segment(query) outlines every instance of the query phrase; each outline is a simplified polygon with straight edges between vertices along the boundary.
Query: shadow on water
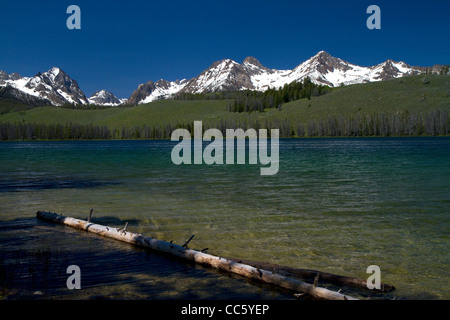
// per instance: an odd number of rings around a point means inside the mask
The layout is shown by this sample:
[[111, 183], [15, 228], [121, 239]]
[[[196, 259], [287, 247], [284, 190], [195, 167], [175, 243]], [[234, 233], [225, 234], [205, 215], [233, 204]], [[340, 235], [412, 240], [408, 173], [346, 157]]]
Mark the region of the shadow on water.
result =
[[[241, 277], [220, 272], [172, 257], [117, 241], [106, 241], [100, 236], [45, 222], [37, 222], [35, 218], [21, 218], [12, 221], [0, 222], [1, 235], [0, 254], [0, 295], [5, 299], [31, 300], [38, 299], [137, 299], [176, 300], [197, 299], [293, 299], [292, 294], [249, 281]], [[68, 278], [67, 269], [69, 265], [78, 265], [81, 271], [81, 290], [68, 290], [66, 283]], [[121, 224], [122, 220], [112, 217], [97, 218], [96, 222], [106, 222]]]
[[13, 220], [4, 221], [0, 221], [0, 231], [4, 230], [9, 231], [7, 230], [22, 229], [29, 229], [35, 227], [36, 223], [36, 219], [27, 217], [28, 218], [16, 218]]
[[30, 179], [20, 180], [16, 179], [14, 180], [0, 180], [0, 192], [16, 192], [37, 190], [56, 189], [80, 189], [93, 188], [105, 186], [116, 185], [121, 184], [118, 182], [113, 182], [96, 180], [86, 179]]

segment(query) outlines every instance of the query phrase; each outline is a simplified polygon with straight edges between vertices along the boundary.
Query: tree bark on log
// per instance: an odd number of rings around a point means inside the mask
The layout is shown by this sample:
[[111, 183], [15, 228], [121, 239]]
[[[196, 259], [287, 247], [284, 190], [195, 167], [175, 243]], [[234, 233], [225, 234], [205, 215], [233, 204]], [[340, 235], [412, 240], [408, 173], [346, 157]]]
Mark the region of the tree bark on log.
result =
[[358, 300], [356, 298], [323, 288], [267, 270], [249, 265], [230, 259], [226, 259], [183, 247], [175, 244], [151, 238], [145, 237], [140, 234], [130, 232], [116, 228], [96, 224], [82, 220], [64, 216], [49, 212], [41, 211], [37, 211], [37, 218], [43, 220], [68, 226], [114, 239], [141, 247], [147, 248], [168, 254], [204, 265], [210, 266], [218, 269], [250, 278], [258, 281], [276, 286], [296, 292], [300, 292], [316, 299], [339, 300]]

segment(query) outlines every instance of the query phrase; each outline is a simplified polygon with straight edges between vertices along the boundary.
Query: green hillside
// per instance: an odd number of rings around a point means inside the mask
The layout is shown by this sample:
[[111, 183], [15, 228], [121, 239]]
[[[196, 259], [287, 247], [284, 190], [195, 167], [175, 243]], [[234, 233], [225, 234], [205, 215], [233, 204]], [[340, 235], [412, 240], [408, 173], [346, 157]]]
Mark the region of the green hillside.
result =
[[380, 82], [354, 85], [340, 88], [327, 95], [319, 97], [310, 101], [304, 99], [289, 103], [283, 106], [283, 111], [289, 112], [291, 116], [302, 121], [307, 121], [311, 119], [324, 119], [330, 116], [354, 116], [358, 114], [383, 113], [397, 113], [418, 111], [425, 112], [435, 109], [446, 110], [450, 110], [450, 76], [426, 75], [422, 75]]
[[7, 113], [29, 110], [33, 108], [35, 108], [35, 106], [28, 105], [22, 102], [12, 99], [1, 99], [0, 97], [0, 115]]
[[[267, 109], [263, 112], [238, 113], [227, 111], [228, 100], [163, 100], [133, 107], [117, 107], [95, 110], [82, 110], [57, 107], [42, 107], [0, 114], [0, 125], [66, 125], [70, 124], [100, 126], [106, 127], [110, 130], [132, 129], [145, 126], [152, 128], [167, 128], [167, 132], [178, 126], [188, 127], [196, 120], [202, 120], [205, 127], [216, 127], [220, 129], [241, 127], [246, 128], [281, 128], [281, 136], [314, 136], [335, 135], [339, 136], [358, 135], [394, 135], [449, 134], [450, 90], [450, 76], [434, 75], [422, 75], [386, 81], [354, 85], [333, 89], [331, 93], [309, 99], [303, 99], [287, 103], [280, 108]], [[122, 135], [121, 138], [132, 138], [134, 136]], [[401, 131], [408, 126], [408, 132]], [[160, 137], [168, 138], [166, 134]], [[144, 137], [143, 134], [134, 137]]]
[[168, 123], [176, 124], [178, 122], [185, 123], [208, 118], [224, 116], [229, 113], [225, 111], [226, 101], [188, 101], [160, 100], [148, 104], [131, 107], [114, 107], [105, 109], [91, 110], [69, 109], [61, 107], [40, 107], [25, 111], [15, 112], [0, 115], [0, 122], [20, 123], [59, 124], [73, 123], [84, 124], [105, 125], [114, 128], [125, 126], [130, 127], [145, 125], [164, 125]]

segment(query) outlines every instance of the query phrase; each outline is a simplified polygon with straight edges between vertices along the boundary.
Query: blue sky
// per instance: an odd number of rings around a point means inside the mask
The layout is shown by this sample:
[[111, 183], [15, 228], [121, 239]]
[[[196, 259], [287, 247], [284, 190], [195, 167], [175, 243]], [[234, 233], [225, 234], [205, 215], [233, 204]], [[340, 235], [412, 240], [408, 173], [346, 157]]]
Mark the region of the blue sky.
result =
[[[266, 67], [280, 69], [291, 69], [321, 50], [353, 63], [365, 66], [374, 65], [388, 59], [401, 60], [411, 65], [430, 66], [437, 64], [450, 64], [450, 0], [411, 1], [351, 0], [309, 1], [291, 0], [264, 1], [220, 1], [216, 0], [202, 1], [177, 0], [165, 1], [146, 0], [92, 1], [77, 0], [65, 1], [1, 1], [0, 37], [0, 69], [9, 73], [17, 72], [27, 77], [45, 71], [54, 66], [60, 67], [79, 83], [82, 90], [89, 96], [96, 90], [105, 89], [112, 92], [121, 98], [127, 98], [140, 83], [162, 79], [171, 80], [195, 77], [215, 61], [226, 58], [241, 62], [248, 56], [255, 56]], [[381, 30], [370, 30], [366, 28], [367, 7], [374, 4], [381, 8]], [[67, 7], [74, 4], [81, 8], [81, 30], [70, 30], [66, 27]]]

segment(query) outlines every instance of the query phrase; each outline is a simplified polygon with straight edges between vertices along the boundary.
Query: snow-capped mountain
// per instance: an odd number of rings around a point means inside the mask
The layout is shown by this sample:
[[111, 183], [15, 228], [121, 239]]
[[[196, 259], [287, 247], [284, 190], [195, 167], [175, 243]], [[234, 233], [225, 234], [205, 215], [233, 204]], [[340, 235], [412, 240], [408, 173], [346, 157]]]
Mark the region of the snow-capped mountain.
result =
[[22, 102], [28, 105], [35, 106], [48, 106], [53, 104], [49, 101], [49, 100], [35, 96], [30, 95], [11, 86], [1, 86], [0, 84], [0, 100], [17, 100]]
[[167, 81], [163, 79], [156, 82], [150, 81], [139, 85], [128, 99], [119, 99], [111, 93], [105, 90], [97, 91], [88, 99], [75, 81], [59, 68], [55, 67], [44, 73], [39, 73], [33, 77], [23, 77], [16, 73], [8, 74], [0, 70], [0, 98], [16, 98], [27, 103], [38, 105], [50, 104], [54, 105], [73, 104], [92, 104], [113, 106], [122, 104], [135, 105], [172, 97], [179, 93], [202, 93], [222, 91], [254, 90], [263, 91], [269, 88], [278, 88], [295, 81], [301, 81], [308, 76], [315, 83], [333, 87], [345, 85], [385, 80], [423, 73], [427, 70], [437, 74], [443, 66], [437, 65], [431, 68], [410, 66], [406, 63], [389, 60], [374, 66], [369, 67], [359, 66], [332, 56], [324, 51], [320, 52], [291, 70], [283, 70], [271, 69], [264, 66], [254, 57], [248, 57], [241, 63], [228, 59], [215, 62], [196, 77], [188, 80]]
[[422, 67], [412, 67], [405, 63], [389, 60], [371, 67], [362, 67], [332, 56], [324, 51], [320, 52], [291, 70], [280, 70], [265, 68], [255, 57], [247, 57], [241, 64], [230, 59], [226, 59], [215, 62], [207, 69], [193, 79], [180, 82], [168, 82], [162, 79], [156, 83], [150, 82], [140, 85], [130, 98], [127, 103], [133, 105], [150, 102], [154, 100], [166, 98], [178, 93], [193, 93], [191, 94], [224, 91], [255, 90], [262, 91], [272, 88], [278, 88], [295, 81], [301, 81], [307, 77], [317, 84], [327, 85], [331, 87], [353, 84], [386, 80], [411, 75], [423, 73], [426, 69]]
[[132, 94], [126, 103], [130, 105], [136, 105], [140, 104], [147, 103], [157, 100], [166, 99], [181, 91], [187, 83], [187, 79], [172, 81], [167, 81], [162, 79], [154, 83], [153, 81], [149, 81], [144, 84], [140, 84], [136, 90]]
[[9, 75], [5, 72], [1, 72], [0, 79], [0, 87], [10, 87], [19, 91], [28, 96], [30, 100], [34, 97], [40, 99], [44, 99], [49, 101], [54, 105], [62, 105], [67, 103], [80, 104], [88, 104], [88, 101], [82, 90], [79, 87], [76, 81], [72, 79], [63, 71], [57, 67], [53, 67], [48, 71], [43, 73], [39, 73], [32, 77], [23, 77], [16, 73]]
[[254, 90], [263, 91], [269, 88], [280, 87], [295, 80], [289, 77], [291, 70], [282, 70], [270, 69], [261, 65], [261, 64], [255, 57], [248, 57], [240, 64], [230, 59], [226, 59], [213, 63], [208, 69], [204, 71], [198, 76], [189, 81], [182, 91], [186, 93], [200, 93], [220, 91], [225, 91]]
[[229, 59], [216, 62], [209, 68], [201, 73], [198, 77], [191, 79], [181, 92], [196, 93], [201, 93], [205, 92], [243, 90], [247, 89], [263, 91], [269, 88], [278, 88], [295, 81], [301, 81], [308, 76], [313, 82], [334, 87], [344, 84], [344, 85], [376, 81], [385, 80], [409, 75], [418, 74], [422, 72], [419, 68], [411, 67], [403, 62], [396, 62], [389, 60], [373, 67], [363, 67], [355, 65], [338, 58], [333, 57], [325, 51], [321, 51], [292, 70], [279, 70], [266, 68], [255, 58], [249, 57], [241, 64]]
[[126, 102], [128, 100], [126, 99], [121, 99], [117, 98], [114, 94], [108, 91], [104, 90], [100, 90], [100, 91], [95, 92], [92, 96], [88, 98], [88, 100], [90, 104], [107, 106], [117, 106], [122, 104]]
[[237, 91], [245, 88], [252, 87], [251, 78], [246, 68], [246, 65], [242, 65], [230, 59], [224, 59], [224, 60], [213, 63], [208, 69], [204, 71], [198, 76], [190, 80], [182, 90], [182, 92], [193, 93], [199, 93], [221, 91]]
[[372, 67], [364, 67], [352, 64], [341, 59], [333, 57], [325, 51], [321, 51], [313, 57], [293, 69], [289, 76], [294, 81], [301, 80], [306, 77], [317, 83], [334, 87], [344, 84], [344, 85], [385, 80], [401, 77], [409, 75], [420, 74], [422, 71], [415, 67], [412, 67], [403, 62], [396, 62], [389, 60]]

